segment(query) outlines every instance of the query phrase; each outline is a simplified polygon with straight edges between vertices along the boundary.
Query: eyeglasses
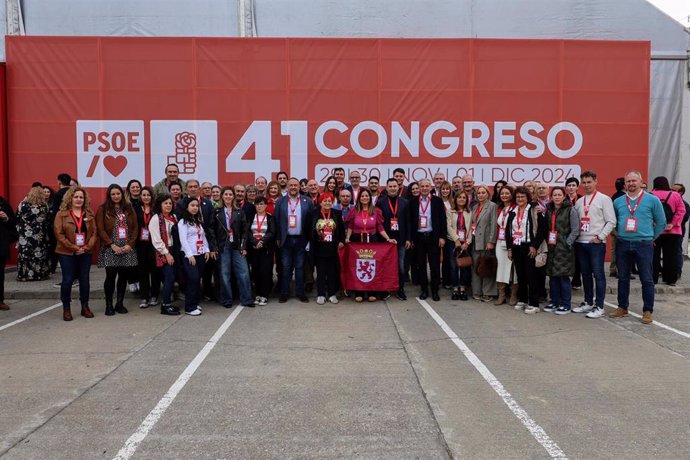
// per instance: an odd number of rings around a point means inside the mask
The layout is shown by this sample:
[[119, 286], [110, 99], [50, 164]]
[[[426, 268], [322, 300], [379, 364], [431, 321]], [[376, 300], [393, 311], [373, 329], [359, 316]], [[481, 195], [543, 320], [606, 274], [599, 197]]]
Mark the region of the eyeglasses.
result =
[[360, 176], [350, 176], [349, 179], [351, 180], [356, 179], [360, 179]]

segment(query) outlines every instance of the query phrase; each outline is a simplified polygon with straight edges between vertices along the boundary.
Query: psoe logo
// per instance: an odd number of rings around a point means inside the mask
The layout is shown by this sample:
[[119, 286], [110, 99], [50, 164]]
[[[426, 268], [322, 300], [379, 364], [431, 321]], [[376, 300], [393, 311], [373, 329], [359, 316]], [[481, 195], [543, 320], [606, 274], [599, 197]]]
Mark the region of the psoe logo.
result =
[[77, 165], [78, 179], [81, 185], [88, 187], [107, 187], [113, 183], [122, 183], [125, 178], [139, 177], [143, 176], [145, 168], [145, 143], [144, 124], [143, 120], [78, 120], [76, 124], [77, 146]]
[[180, 178], [184, 180], [193, 178], [218, 184], [218, 159], [217, 122], [213, 120], [152, 120], [150, 124], [151, 148], [151, 182], [154, 183], [164, 177], [165, 167], [169, 164], [174, 163], [178, 165]]

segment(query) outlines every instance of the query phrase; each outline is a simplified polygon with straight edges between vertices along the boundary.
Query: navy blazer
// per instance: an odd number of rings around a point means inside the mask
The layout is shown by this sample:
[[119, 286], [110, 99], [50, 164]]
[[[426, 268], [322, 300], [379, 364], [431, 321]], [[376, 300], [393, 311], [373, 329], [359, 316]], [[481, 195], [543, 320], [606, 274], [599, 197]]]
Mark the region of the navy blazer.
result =
[[[274, 217], [276, 222], [276, 241], [279, 242], [281, 247], [284, 245], [288, 235], [288, 201], [289, 194], [280, 198], [275, 205]], [[299, 194], [301, 217], [301, 235], [304, 237], [305, 245], [309, 237], [310, 227], [310, 216], [314, 207], [311, 199]]]
[[397, 239], [398, 245], [404, 245], [406, 241], [410, 240], [409, 223], [409, 219], [408, 214], [409, 210], [407, 200], [401, 197], [396, 197], [398, 204], [397, 215], [399, 228], [398, 232], [391, 231], [391, 227], [390, 220], [393, 215], [389, 205], [389, 198], [387, 194], [382, 194], [375, 205], [381, 209], [384, 219], [384, 228], [389, 237]]
[[[432, 236], [436, 241], [447, 236], [447, 228], [446, 209], [442, 199], [436, 196], [429, 194], [431, 200], [430, 204], [431, 212]], [[414, 241], [418, 239], [419, 208], [420, 206], [419, 197], [413, 197], [409, 202], [408, 210], [409, 208], [410, 239]]]

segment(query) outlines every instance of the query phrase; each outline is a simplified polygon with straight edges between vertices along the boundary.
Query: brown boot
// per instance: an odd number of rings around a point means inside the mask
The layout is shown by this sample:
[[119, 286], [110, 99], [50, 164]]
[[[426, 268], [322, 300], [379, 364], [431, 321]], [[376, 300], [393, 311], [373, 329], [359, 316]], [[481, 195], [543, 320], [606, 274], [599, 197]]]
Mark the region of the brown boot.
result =
[[11, 310], [10, 309], [10, 308], [7, 304], [3, 303], [0, 303], [0, 310], [5, 311]]
[[505, 303], [506, 301], [506, 283], [499, 283], [501, 282], [497, 283], [498, 293], [498, 297], [494, 303], [494, 305], [501, 305]]
[[93, 318], [94, 316], [88, 305], [83, 305], [81, 308], [81, 316], [85, 317], [86, 318]]
[[70, 310], [63, 310], [63, 320], [66, 321], [72, 321], [73, 319], [72, 315]]
[[510, 294], [509, 305], [512, 306], [516, 306], [518, 302], [518, 296], [517, 298], [518, 291], [517, 286], [514, 282], [513, 284], [510, 284]]

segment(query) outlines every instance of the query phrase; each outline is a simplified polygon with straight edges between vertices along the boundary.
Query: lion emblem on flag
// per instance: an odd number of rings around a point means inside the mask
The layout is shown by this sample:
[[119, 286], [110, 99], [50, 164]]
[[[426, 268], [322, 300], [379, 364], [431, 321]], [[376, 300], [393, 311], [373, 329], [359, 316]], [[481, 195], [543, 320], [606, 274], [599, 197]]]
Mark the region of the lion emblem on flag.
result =
[[358, 280], [364, 283], [368, 283], [374, 279], [376, 272], [376, 259], [357, 259], [356, 268], [356, 275]]

